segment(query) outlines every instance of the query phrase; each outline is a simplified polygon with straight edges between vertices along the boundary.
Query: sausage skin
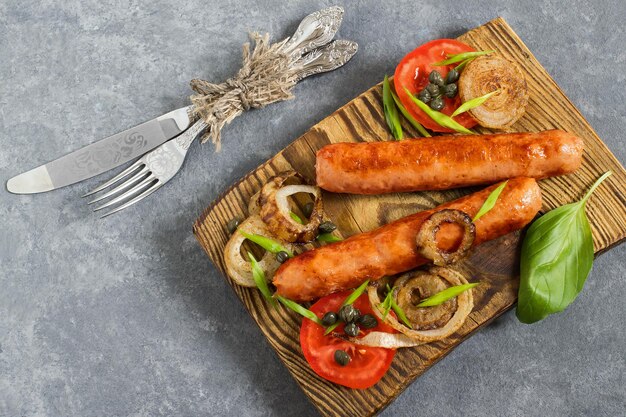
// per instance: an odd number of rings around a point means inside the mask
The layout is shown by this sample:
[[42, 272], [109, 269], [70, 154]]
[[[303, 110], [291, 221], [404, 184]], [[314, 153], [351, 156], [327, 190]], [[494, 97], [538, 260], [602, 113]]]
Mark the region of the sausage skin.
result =
[[541, 178], [560, 175], [574, 171], [580, 167], [582, 161], [583, 141], [575, 135], [559, 130], [551, 130], [538, 133], [510, 133], [486, 135], [446, 136], [398, 141], [363, 143], [338, 143], [325, 146], [318, 151], [316, 157], [316, 169], [317, 185], [325, 190], [338, 193], [373, 194], [427, 190], [440, 190], [473, 185], [488, 184], [519, 176]]
[[[331, 293], [356, 287], [367, 279], [373, 280], [407, 271], [429, 262], [417, 254], [416, 236], [424, 220], [434, 212], [448, 208], [461, 210], [473, 218], [489, 195], [498, 185], [498, 183], [483, 190], [439, 206], [433, 209], [416, 213], [388, 224], [366, 233], [358, 234], [340, 242], [334, 243], [300, 254], [281, 265], [274, 276], [273, 283], [277, 289], [276, 294], [298, 301], [309, 301]], [[533, 219], [541, 207], [541, 191], [534, 179], [521, 177], [510, 180], [499, 197], [494, 207], [475, 222], [476, 234], [473, 246], [522, 228]], [[439, 247], [450, 251], [460, 240], [463, 231], [456, 224], [443, 224], [437, 236]]]

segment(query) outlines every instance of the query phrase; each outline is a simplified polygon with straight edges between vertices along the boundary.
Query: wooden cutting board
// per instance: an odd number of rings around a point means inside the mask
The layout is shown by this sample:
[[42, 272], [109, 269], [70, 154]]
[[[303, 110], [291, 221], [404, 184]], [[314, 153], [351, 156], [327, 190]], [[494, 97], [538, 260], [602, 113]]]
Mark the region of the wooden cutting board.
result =
[[[258, 291], [237, 286], [227, 277], [222, 253], [229, 236], [225, 225], [231, 218], [246, 218], [249, 197], [259, 190], [268, 178], [284, 170], [294, 169], [310, 180], [314, 180], [315, 152], [324, 145], [335, 142], [393, 140], [385, 124], [382, 106], [380, 83], [359, 96], [323, 120], [271, 159], [244, 177], [207, 208], [194, 225], [193, 230], [201, 245], [232, 287], [294, 378], [322, 415], [373, 415], [386, 406], [416, 378], [474, 332], [511, 308], [516, 301], [519, 264], [519, 232], [481, 245], [461, 267], [474, 280], [484, 283], [475, 290], [475, 307], [465, 324], [456, 334], [446, 340], [415, 348], [399, 350], [389, 371], [378, 384], [368, 390], [351, 390], [320, 379], [312, 371], [302, 355], [298, 340], [301, 318], [290, 310], [269, 308]], [[626, 172], [589, 125], [507, 23], [500, 17], [459, 37], [463, 41], [480, 50], [494, 49], [503, 56], [518, 62], [525, 71], [530, 93], [530, 99], [526, 114], [512, 129], [518, 131], [539, 131], [556, 128], [575, 133], [583, 138], [586, 146], [582, 168], [574, 174], [540, 181], [543, 195], [543, 212], [579, 199], [589, 187], [604, 171], [612, 170], [614, 174], [595, 192], [586, 207], [593, 233], [595, 254], [605, 251], [626, 239]], [[360, 196], [324, 193], [324, 204], [327, 214], [344, 237], [373, 229], [383, 224], [469, 193], [470, 188], [446, 191], [394, 194], [379, 196]], [[406, 123], [405, 130], [419, 136]], [[407, 45], [407, 51], [415, 45]]]

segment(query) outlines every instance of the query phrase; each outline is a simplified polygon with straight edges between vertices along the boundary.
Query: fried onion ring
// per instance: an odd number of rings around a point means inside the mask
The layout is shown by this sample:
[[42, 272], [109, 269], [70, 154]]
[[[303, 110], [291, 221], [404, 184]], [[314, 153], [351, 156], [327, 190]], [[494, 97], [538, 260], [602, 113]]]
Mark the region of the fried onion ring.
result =
[[[436, 212], [429, 216], [423, 223], [416, 237], [416, 241], [418, 253], [425, 258], [433, 261], [434, 265], [443, 266], [457, 262], [467, 256], [471, 248], [475, 238], [475, 226], [470, 217], [465, 213], [459, 210], [449, 209], [446, 209]], [[436, 235], [443, 223], [456, 223], [464, 229], [462, 240], [457, 249], [451, 252], [439, 248], [437, 242]]]

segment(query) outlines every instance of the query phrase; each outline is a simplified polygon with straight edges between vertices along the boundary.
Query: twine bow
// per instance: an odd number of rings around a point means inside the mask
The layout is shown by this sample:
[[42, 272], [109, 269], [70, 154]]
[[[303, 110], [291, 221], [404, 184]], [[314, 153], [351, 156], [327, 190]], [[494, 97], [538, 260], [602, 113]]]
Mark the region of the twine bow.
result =
[[296, 73], [291, 67], [294, 59], [281, 50], [286, 40], [270, 45], [268, 33], [263, 36], [257, 33], [251, 33], [250, 37], [255, 43], [254, 49], [250, 51], [250, 43], [244, 43], [243, 48], [243, 64], [236, 76], [218, 84], [199, 79], [191, 80], [191, 87], [196, 94], [191, 96], [191, 100], [194, 106], [194, 114], [203, 119], [208, 126], [206, 132], [201, 139], [203, 144], [210, 139], [216, 146], [216, 150], [220, 150], [221, 129], [239, 115], [251, 108], [261, 108], [271, 103], [293, 98], [291, 91], [297, 82]]

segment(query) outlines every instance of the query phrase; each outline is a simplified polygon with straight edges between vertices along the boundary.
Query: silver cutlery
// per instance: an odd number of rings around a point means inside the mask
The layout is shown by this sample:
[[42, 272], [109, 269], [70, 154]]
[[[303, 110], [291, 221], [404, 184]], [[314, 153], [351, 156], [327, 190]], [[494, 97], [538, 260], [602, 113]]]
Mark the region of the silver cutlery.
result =
[[[71, 153], [7, 180], [7, 191], [18, 194], [28, 194], [49, 191], [87, 179], [117, 167], [138, 157], [177, 136], [189, 128], [194, 121], [192, 106], [186, 106], [86, 146]], [[342, 22], [343, 8], [334, 6], [313, 13], [303, 19], [293, 36], [285, 40], [282, 49], [295, 59], [331, 41]]]
[[[186, 131], [175, 139], [169, 141], [145, 155], [129, 167], [116, 176], [85, 195], [90, 195], [103, 191], [113, 185], [119, 183], [118, 185], [88, 203], [92, 204], [111, 197], [107, 202], [96, 207], [93, 211], [98, 211], [119, 204], [101, 217], [105, 217], [130, 206], [153, 193], [170, 180], [181, 168], [190, 145], [197, 137], [201, 136], [207, 126], [203, 120], [198, 120]], [[342, 66], [352, 58], [357, 51], [358, 45], [354, 42], [343, 40], [336, 40], [325, 46], [313, 50], [295, 61], [293, 65], [299, 80], [315, 74], [331, 71]]]

